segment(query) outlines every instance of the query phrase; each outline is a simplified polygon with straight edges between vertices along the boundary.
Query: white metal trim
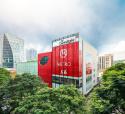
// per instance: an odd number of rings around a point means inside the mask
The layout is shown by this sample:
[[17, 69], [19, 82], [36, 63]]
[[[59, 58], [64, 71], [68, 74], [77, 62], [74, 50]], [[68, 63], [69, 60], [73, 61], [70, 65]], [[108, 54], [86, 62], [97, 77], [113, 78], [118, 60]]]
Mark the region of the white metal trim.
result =
[[61, 77], [73, 79], [82, 79], [82, 76], [80, 77], [69, 76], [59, 75], [52, 74], [53, 77]]

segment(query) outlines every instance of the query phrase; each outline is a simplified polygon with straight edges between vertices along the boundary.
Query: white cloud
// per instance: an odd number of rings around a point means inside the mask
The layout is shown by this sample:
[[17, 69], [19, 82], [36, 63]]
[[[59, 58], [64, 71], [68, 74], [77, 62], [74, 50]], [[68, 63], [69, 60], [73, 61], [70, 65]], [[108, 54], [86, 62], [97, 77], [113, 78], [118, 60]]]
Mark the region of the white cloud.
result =
[[[97, 43], [101, 41], [103, 42], [101, 38], [100, 37], [96, 38], [96, 36], [93, 36], [97, 29], [97, 34], [101, 34], [103, 31], [107, 30], [105, 33], [110, 29], [107, 26], [109, 23], [106, 22], [110, 20], [112, 23], [112, 19], [106, 18], [105, 14], [111, 13], [117, 11], [118, 6], [116, 1], [112, 0], [108, 1], [104, 0], [55, 0], [0, 0], [0, 32], [10, 32], [20, 37], [20, 36], [25, 39], [26, 45], [28, 47], [32, 47], [38, 50], [38, 52], [44, 52], [45, 50], [49, 50], [51, 46], [50, 45], [52, 44], [49, 44], [54, 37], [58, 37], [75, 32], [81, 32], [83, 36], [87, 36], [87, 38], [91, 40], [95, 38], [95, 44], [99, 45], [101, 47], [99, 43]], [[115, 31], [110, 31], [108, 38], [112, 40], [117, 35], [113, 36], [114, 33], [118, 33]], [[104, 46], [105, 45], [105, 41], [109, 39], [106, 38], [104, 42]], [[48, 36], [52, 36], [48, 38]], [[114, 27], [113, 25], [112, 28]], [[123, 37], [125, 36], [124, 34]]]
[[[69, 34], [74, 32], [78, 32], [85, 27], [88, 28], [89, 30], [89, 24], [93, 22], [95, 17], [93, 16], [95, 16], [93, 12], [88, 5], [88, 1], [87, 3], [86, 0], [76, 0], [1, 0], [0, 3], [0, 24], [4, 24], [3, 27], [4, 25], [6, 31], [5, 32], [15, 33], [19, 36], [22, 36], [25, 40], [27, 47], [32, 47], [37, 48], [38, 52], [41, 48], [42, 51], [44, 46], [47, 50], [48, 46], [45, 47], [45, 43], [42, 39], [46, 40], [44, 34], [51, 35], [53, 35], [59, 37], [62, 35]], [[87, 34], [87, 29], [83, 29], [85, 30]], [[49, 39], [52, 40], [53, 38]], [[41, 34], [41, 36], [38, 35]], [[48, 41], [46, 44], [47, 45]]]
[[61, 32], [62, 30], [66, 32], [70, 29], [73, 31], [76, 28], [74, 27], [78, 27], [82, 24], [81, 23], [88, 24], [91, 18], [91, 10], [87, 6], [87, 2], [84, 0], [84, 3], [81, 7], [80, 4], [80, 0], [36, 0], [38, 1], [34, 0], [2, 0], [0, 6], [0, 20], [8, 24], [15, 25], [18, 27], [21, 27], [23, 31], [32, 32], [36, 32], [41, 30], [41, 32], [55, 33], [55, 31]]
[[108, 45], [103, 46], [101, 50], [100, 51], [100, 55], [106, 54], [110, 54], [110, 53], [114, 55], [114, 60], [123, 60], [124, 59], [125, 61], [125, 41], [119, 41], [119, 42]]
[[100, 49], [100, 53], [111, 53], [116, 52], [125, 51], [125, 41], [119, 41], [119, 42], [111, 44], [106, 45], [104, 46]]

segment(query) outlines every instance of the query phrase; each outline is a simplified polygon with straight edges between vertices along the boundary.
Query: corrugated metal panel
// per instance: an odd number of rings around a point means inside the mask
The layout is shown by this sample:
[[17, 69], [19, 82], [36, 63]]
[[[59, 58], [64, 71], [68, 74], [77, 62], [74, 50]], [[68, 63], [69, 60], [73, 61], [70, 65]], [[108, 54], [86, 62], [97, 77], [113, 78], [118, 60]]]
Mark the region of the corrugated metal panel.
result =
[[49, 53], [42, 53], [38, 54], [38, 74], [42, 79], [43, 81], [49, 85], [49, 87], [52, 87], [52, 76], [51, 67], [52, 63], [51, 58], [51, 52], [47, 52]]

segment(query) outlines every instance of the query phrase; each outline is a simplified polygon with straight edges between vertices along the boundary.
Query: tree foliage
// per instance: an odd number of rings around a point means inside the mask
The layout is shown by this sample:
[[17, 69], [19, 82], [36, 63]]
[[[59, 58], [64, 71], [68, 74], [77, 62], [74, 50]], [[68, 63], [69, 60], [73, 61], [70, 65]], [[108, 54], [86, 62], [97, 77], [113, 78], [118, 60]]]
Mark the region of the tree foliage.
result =
[[74, 86], [63, 86], [59, 88], [49, 88], [44, 84], [41, 83], [41, 80], [38, 79], [38, 77], [28, 74], [24, 74], [22, 75], [17, 75], [15, 79], [11, 79], [11, 77], [5, 85], [0, 87], [0, 113], [3, 114], [10, 114], [8, 113], [17, 114], [71, 114], [69, 113], [76, 114], [83, 114], [85, 102], [85, 98], [81, 94]]
[[41, 84], [41, 81], [36, 76], [28, 74], [24, 74], [22, 75], [17, 75], [15, 79], [10, 79], [6, 85], [4, 85], [4, 86], [0, 88], [0, 106], [1, 112], [3, 109], [3, 112], [1, 113], [5, 114], [3, 113], [7, 114], [14, 110], [16, 106], [17, 107], [19, 103], [20, 102], [21, 102], [23, 98], [25, 98], [27, 96], [35, 94], [36, 90], [37, 91], [44, 86], [46, 85]]
[[[119, 63], [106, 70], [103, 76], [102, 82], [101, 82], [99, 86], [96, 87], [90, 95], [85, 98], [75, 87], [71, 85], [69, 86], [62, 86], [58, 88], [49, 88], [45, 86], [47, 85], [42, 84], [40, 80], [36, 77], [32, 75], [29, 74], [17, 75], [15, 79], [10, 79], [7, 81], [5, 81], [4, 86], [0, 86], [0, 113], [3, 114], [7, 114], [11, 113], [16, 114], [114, 114], [125, 114], [125, 64], [123, 63]], [[1, 75], [9, 75], [6, 71], [2, 71]]]
[[4, 85], [9, 79], [10, 78], [10, 74], [9, 71], [5, 70], [7, 69], [1, 68], [0, 69], [0, 87]]
[[35, 95], [29, 96], [24, 98], [22, 102], [20, 102], [19, 107], [16, 108], [15, 111], [16, 114], [70, 114], [72, 111], [72, 114], [84, 114], [84, 111], [85, 99], [74, 86], [62, 86], [59, 88], [44, 88], [39, 90]]
[[103, 76], [103, 79], [99, 87], [97, 87], [95, 91], [94, 91], [91, 96], [92, 98], [91, 97], [92, 102], [91, 100], [92, 107], [91, 109], [93, 114], [110, 114], [114, 112], [116, 114], [125, 114], [125, 65], [124, 63], [120, 63], [118, 64], [117, 64], [106, 70]]

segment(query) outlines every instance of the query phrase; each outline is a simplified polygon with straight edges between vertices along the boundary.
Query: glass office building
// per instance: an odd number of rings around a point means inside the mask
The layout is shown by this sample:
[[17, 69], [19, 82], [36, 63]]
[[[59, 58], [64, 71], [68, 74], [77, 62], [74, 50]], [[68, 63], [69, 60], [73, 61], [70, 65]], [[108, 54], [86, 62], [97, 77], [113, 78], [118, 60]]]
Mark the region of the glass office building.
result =
[[21, 62], [24, 60], [24, 43], [23, 39], [21, 39], [15, 36], [8, 33], [6, 33], [1, 35], [0, 36], [0, 67], [9, 68], [15, 68], [16, 63]]
[[26, 59], [27, 61], [31, 61], [37, 59], [37, 50], [36, 50], [32, 48], [31, 48], [27, 50], [26, 51]]

